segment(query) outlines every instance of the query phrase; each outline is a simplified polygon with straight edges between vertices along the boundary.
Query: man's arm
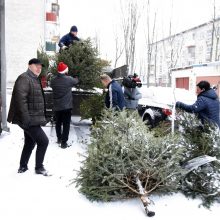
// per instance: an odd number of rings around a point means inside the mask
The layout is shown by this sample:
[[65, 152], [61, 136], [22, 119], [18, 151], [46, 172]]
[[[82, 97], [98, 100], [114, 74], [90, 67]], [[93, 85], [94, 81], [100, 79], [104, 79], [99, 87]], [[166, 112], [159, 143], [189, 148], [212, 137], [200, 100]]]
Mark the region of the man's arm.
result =
[[21, 116], [21, 120], [22, 126], [23, 124], [26, 129], [28, 127], [30, 123], [30, 119], [28, 107], [28, 103], [29, 87], [29, 81], [24, 77], [19, 77], [16, 82], [15, 85], [15, 90], [14, 95], [15, 105], [19, 114]]
[[176, 107], [184, 110], [187, 112], [193, 113], [197, 113], [203, 110], [206, 106], [204, 100], [202, 99], [204, 98], [198, 97], [197, 101], [192, 105], [188, 105], [181, 102], [176, 102]]

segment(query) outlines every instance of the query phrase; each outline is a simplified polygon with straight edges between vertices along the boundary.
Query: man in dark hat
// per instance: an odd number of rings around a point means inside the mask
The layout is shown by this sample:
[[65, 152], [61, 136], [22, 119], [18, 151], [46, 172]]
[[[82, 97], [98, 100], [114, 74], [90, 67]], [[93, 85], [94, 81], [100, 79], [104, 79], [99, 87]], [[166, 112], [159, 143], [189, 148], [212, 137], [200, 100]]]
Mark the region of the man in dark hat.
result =
[[48, 173], [45, 169], [43, 165], [44, 158], [47, 148], [49, 141], [47, 136], [41, 127], [46, 124], [45, 113], [45, 104], [44, 97], [40, 80], [38, 78], [41, 72], [42, 68], [42, 62], [38, 59], [34, 58], [28, 61], [28, 70], [20, 75], [18, 77], [16, 81], [13, 89], [10, 107], [8, 115], [8, 122], [19, 125], [23, 129], [24, 133], [24, 144], [20, 160], [20, 166], [17, 173], [22, 173], [28, 171], [28, 162], [32, 152], [32, 151], [37, 143], [36, 155], [35, 170], [36, 174], [40, 174], [48, 177]]
[[215, 90], [210, 87], [210, 83], [206, 81], [200, 81], [197, 85], [197, 98], [196, 102], [192, 105], [188, 105], [181, 102], [176, 102], [176, 107], [191, 113], [198, 113], [198, 117], [200, 118], [202, 123], [207, 122], [212, 123], [216, 125], [220, 128], [220, 116], [219, 112], [220, 110], [220, 106], [219, 99], [215, 91]]
[[77, 36], [78, 30], [76, 26], [72, 26], [69, 33], [63, 36], [60, 40], [58, 46], [59, 44], [60, 49], [64, 50], [68, 48], [71, 44], [73, 44], [74, 41], [80, 41], [80, 40]]

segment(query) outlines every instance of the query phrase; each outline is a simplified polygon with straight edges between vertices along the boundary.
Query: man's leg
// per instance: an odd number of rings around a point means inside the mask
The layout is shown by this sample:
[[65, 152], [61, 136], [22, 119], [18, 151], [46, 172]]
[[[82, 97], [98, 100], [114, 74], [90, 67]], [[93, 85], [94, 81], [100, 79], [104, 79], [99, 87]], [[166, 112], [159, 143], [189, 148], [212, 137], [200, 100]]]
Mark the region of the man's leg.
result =
[[21, 156], [20, 161], [20, 167], [18, 171], [20, 173], [25, 172], [28, 168], [28, 164], [32, 151], [33, 150], [36, 143], [35, 141], [30, 135], [27, 131], [24, 131], [24, 145]]
[[62, 111], [57, 111], [55, 112], [56, 122], [56, 127], [55, 125], [57, 138], [58, 143], [61, 142], [62, 134], [61, 129], [62, 131], [61, 127], [62, 123]]
[[71, 109], [67, 109], [69, 110], [62, 111], [63, 117], [62, 116], [63, 120], [63, 127], [62, 140], [61, 140], [63, 145], [65, 143], [68, 141], [70, 127], [71, 115]]
[[28, 133], [36, 143], [37, 144], [36, 155], [36, 164], [35, 169], [37, 169], [43, 167], [43, 164], [44, 158], [47, 148], [49, 142], [48, 138], [43, 130], [40, 126], [33, 126], [28, 129]]

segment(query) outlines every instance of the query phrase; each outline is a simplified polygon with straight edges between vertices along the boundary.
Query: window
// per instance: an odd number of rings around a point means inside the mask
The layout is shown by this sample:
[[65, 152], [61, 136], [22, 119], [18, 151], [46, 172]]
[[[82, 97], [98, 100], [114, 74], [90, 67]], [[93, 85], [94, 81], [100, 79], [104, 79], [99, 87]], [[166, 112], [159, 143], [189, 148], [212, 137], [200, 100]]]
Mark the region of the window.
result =
[[189, 54], [191, 58], [195, 58], [195, 46], [191, 46], [189, 47], [188, 48], [188, 54]]
[[59, 15], [59, 5], [55, 3], [52, 3], [52, 12], [56, 14], [58, 17]]

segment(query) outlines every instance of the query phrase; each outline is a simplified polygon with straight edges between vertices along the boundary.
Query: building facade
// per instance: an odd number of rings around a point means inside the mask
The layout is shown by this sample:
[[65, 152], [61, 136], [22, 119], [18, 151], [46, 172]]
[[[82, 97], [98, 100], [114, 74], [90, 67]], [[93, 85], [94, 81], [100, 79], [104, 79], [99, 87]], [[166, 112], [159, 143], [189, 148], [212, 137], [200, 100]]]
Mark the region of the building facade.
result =
[[6, 61], [7, 83], [12, 86], [14, 82], [18, 75], [19, 75], [27, 69], [27, 64], [30, 59], [37, 56], [37, 49], [44, 49], [49, 53], [56, 51], [56, 44], [59, 39], [59, 27], [58, 23], [59, 11], [59, 7], [58, 0], [41, 0], [37, 1], [33, 0], [24, 0], [20, 1], [14, 0], [6, 0], [5, 3], [5, 34], [6, 56]]
[[152, 44], [152, 57], [150, 65], [150, 70], [149, 79], [150, 85], [155, 85], [170, 86], [172, 81], [171, 70], [174, 68], [181, 68], [195, 64], [200, 64], [212, 62], [220, 60], [220, 17], [214, 20], [200, 25], [190, 29], [174, 35], [170, 36]]
[[48, 54], [53, 55], [54, 55], [54, 53], [58, 51], [58, 44], [60, 37], [60, 30], [59, 15], [59, 11], [60, 7], [58, 3], [58, 0], [47, 0], [46, 3], [46, 14], [45, 33], [45, 49]]
[[43, 49], [45, 51], [49, 54], [54, 54], [57, 50], [57, 46], [59, 39], [59, 7], [58, 0], [24, 0], [20, 1], [16, 0], [1, 0], [0, 3], [0, 55], [0, 128], [0, 134], [2, 129], [6, 130], [7, 126], [6, 115], [7, 115], [6, 92], [6, 88], [13, 87], [15, 81], [20, 74], [26, 71], [29, 60], [34, 57], [37, 57], [37, 50]]

